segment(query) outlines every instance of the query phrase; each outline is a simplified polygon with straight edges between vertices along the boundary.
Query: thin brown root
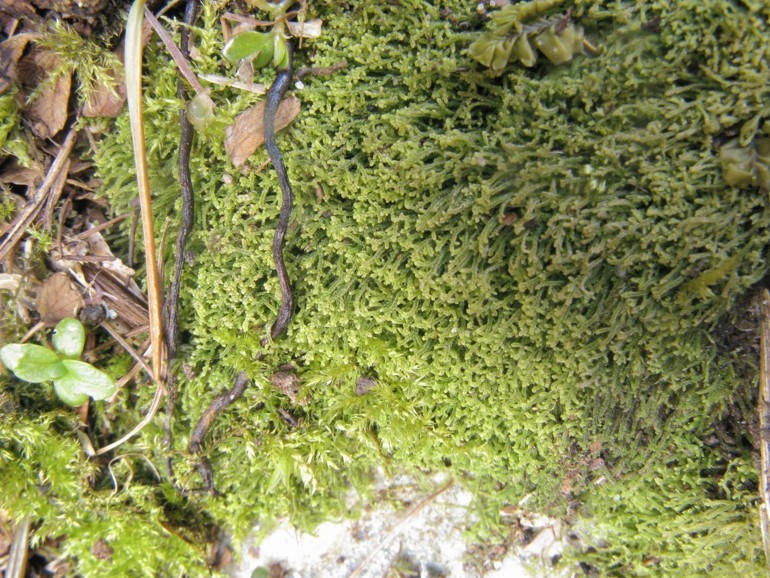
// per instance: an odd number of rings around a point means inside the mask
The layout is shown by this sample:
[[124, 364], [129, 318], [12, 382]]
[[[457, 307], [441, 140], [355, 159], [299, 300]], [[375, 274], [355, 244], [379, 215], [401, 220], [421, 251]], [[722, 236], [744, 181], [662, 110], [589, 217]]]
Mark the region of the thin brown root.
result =
[[25, 343], [27, 341], [36, 333], [45, 327], [45, 323], [42, 321], [40, 321], [31, 328], [21, 339], [21, 343]]
[[301, 81], [306, 76], [324, 76], [333, 74], [347, 67], [349, 62], [346, 60], [342, 60], [328, 67], [307, 67], [298, 69], [295, 75], [296, 81]]
[[207, 92], [198, 80], [185, 56], [176, 45], [168, 32], [163, 27], [149, 8], [145, 7], [144, 15], [150, 23], [153, 29], [158, 35], [164, 44], [178, 68], [183, 77], [188, 81], [197, 94], [206, 94]]
[[117, 343], [121, 345], [126, 352], [130, 354], [133, 359], [142, 366], [151, 378], [153, 374], [152, 370], [146, 362], [117, 331], [109, 322], [104, 322], [100, 325], [113, 337]]
[[[246, 372], [240, 372], [236, 378], [235, 383], [231, 389], [215, 398], [201, 416], [192, 432], [188, 447], [190, 454], [199, 454], [204, 440], [211, 426], [220, 413], [240, 397], [245, 390], [248, 383], [248, 378]], [[217, 495], [213, 480], [213, 473], [210, 461], [203, 455], [199, 460], [198, 467], [205, 488], [213, 495]]]

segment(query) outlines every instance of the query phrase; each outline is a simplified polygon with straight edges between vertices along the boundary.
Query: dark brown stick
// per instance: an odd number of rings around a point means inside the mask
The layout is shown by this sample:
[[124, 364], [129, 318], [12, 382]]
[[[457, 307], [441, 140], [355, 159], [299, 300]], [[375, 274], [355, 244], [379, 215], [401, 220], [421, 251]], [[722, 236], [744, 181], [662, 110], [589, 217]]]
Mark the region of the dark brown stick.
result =
[[[240, 372], [237, 377], [234, 385], [230, 390], [216, 397], [210, 404], [199, 419], [191, 435], [188, 448], [191, 454], [199, 454], [204, 440], [211, 426], [220, 413], [242, 395], [248, 383], [246, 372]], [[213, 482], [213, 471], [209, 461], [205, 456], [200, 458], [197, 466], [205, 487], [213, 496], [218, 494]]]

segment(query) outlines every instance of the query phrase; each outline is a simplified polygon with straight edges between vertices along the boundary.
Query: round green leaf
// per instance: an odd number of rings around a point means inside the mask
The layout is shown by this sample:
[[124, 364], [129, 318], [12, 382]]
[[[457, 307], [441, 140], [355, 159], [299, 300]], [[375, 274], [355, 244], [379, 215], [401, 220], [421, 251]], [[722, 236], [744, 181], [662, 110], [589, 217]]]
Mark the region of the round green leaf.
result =
[[86, 334], [84, 326], [79, 320], [72, 318], [65, 318], [57, 324], [54, 330], [52, 338], [52, 343], [55, 350], [60, 354], [65, 357], [76, 359], [82, 354], [85, 342]]
[[78, 407], [84, 404], [88, 400], [88, 396], [85, 394], [72, 392], [66, 385], [62, 385], [58, 379], [54, 383], [54, 389], [58, 397], [66, 404], [73, 407]]
[[269, 33], [262, 33], [254, 31], [247, 31], [234, 36], [225, 46], [223, 52], [224, 57], [228, 60], [234, 62], [242, 59], [255, 57], [260, 53], [269, 51], [272, 56], [273, 35]]
[[59, 357], [56, 353], [44, 347], [30, 344], [9, 344], [0, 349], [0, 358], [5, 366], [10, 370], [20, 379], [34, 383], [45, 382], [56, 378], [66, 373]]
[[64, 375], [55, 380], [55, 385], [66, 390], [71, 397], [80, 394], [85, 394], [97, 400], [102, 400], [110, 397], [116, 392], [116, 386], [114, 381], [106, 374], [87, 363], [75, 360], [68, 360], [61, 360], [67, 371]]

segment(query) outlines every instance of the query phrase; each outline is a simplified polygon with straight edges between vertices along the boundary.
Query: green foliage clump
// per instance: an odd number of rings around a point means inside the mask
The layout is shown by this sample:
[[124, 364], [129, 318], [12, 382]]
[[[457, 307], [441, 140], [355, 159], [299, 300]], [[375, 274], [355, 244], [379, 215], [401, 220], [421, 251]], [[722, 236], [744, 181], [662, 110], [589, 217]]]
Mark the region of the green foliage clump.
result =
[[[594, 549], [582, 555], [582, 560], [591, 563], [602, 576], [766, 576], [766, 567], [756, 562], [763, 560], [762, 544], [757, 538], [758, 517], [755, 513], [758, 505], [755, 489], [757, 472], [750, 460], [738, 459], [726, 461], [715, 452], [704, 448], [701, 440], [684, 435], [676, 440], [661, 461], [647, 463], [641, 474], [623, 482], [599, 487], [585, 495], [593, 517], [580, 523], [593, 538]], [[704, 477], [704, 468], [710, 475]]]
[[33, 100], [44, 88], [54, 85], [61, 74], [75, 73], [79, 81], [77, 94], [82, 105], [99, 89], [117, 90], [118, 78], [122, 75], [122, 64], [114, 52], [93, 40], [85, 38], [70, 26], [62, 21], [54, 19], [39, 38], [35, 39], [35, 43], [49, 51], [56, 57], [58, 65], [49, 71], [45, 80], [29, 98]]
[[[5, 394], [0, 400], [4, 417], [0, 424], [0, 505], [18, 521], [29, 515], [34, 525], [32, 548], [41, 545], [45, 540], [63, 537], [62, 553], [73, 564], [72, 575], [130, 577], [146, 576], [201, 575], [207, 571], [203, 562], [205, 551], [166, 529], [173, 516], [173, 504], [164, 503], [162, 489], [147, 484], [130, 483], [134, 470], [143, 467], [141, 461], [129, 455], [122, 458], [135, 463], [130, 470], [121, 471], [115, 464], [119, 457], [101, 465], [86, 458], [74, 433], [77, 428], [73, 414], [56, 411], [42, 413], [22, 411]], [[108, 468], [115, 485], [98, 483]], [[97, 542], [106, 544], [110, 555], [100, 557]]]
[[20, 113], [17, 98], [16, 91], [12, 90], [6, 94], [0, 96], [0, 154], [16, 157], [22, 166], [30, 164], [30, 158], [27, 144], [23, 137], [23, 133], [19, 127]]
[[85, 329], [80, 321], [73, 318], [66, 318], [57, 324], [52, 338], [53, 350], [38, 345], [28, 344], [7, 344], [0, 349], [0, 358], [5, 366], [19, 378], [32, 383], [39, 383], [53, 381], [54, 389], [62, 401], [72, 406], [80, 406], [88, 401], [89, 396], [97, 400], [108, 399], [116, 392], [115, 382], [107, 375], [86, 362], [78, 361], [85, 343]]
[[[194, 489], [200, 481], [186, 449], [190, 429], [214, 395], [229, 387], [237, 371], [246, 371], [254, 385], [215, 422], [204, 449], [222, 497], [190, 500], [241, 537], [257, 518], [266, 523], [285, 514], [302, 526], [350, 513], [344, 501], [350, 484], [365, 494], [370, 470], [379, 465], [389, 470], [448, 469], [476, 491], [482, 537], [500, 529], [496, 510], [534, 490], [538, 504], [557, 516], [568, 508], [558, 493], [570, 484], [596, 529], [592, 565], [625, 575], [678, 573], [696, 575], [733, 563], [751, 576], [763, 567], [759, 531], [752, 523], [756, 489], [749, 452], [738, 452], [725, 463], [702, 443], [731, 402], [751, 403], [747, 386], [756, 374], [747, 350], [715, 342], [714, 330], [739, 297], [765, 275], [770, 216], [767, 194], [725, 182], [716, 141], [767, 110], [770, 98], [768, 7], [754, 9], [715, 0], [647, 3], [577, 0], [571, 15], [603, 49], [562, 66], [510, 67], [497, 79], [477, 67], [466, 52], [483, 28], [469, 3], [405, 0], [396, 3], [325, 3], [312, 7], [325, 22], [324, 34], [296, 54], [323, 67], [347, 58], [348, 67], [331, 76], [306, 80], [299, 119], [278, 138], [297, 197], [285, 253], [298, 307], [286, 338], [262, 346], [281, 301], [270, 250], [279, 202], [274, 172], [234, 171], [215, 132], [256, 100], [225, 86], [211, 89], [219, 124], [195, 141], [192, 167], [197, 200], [196, 226], [190, 246], [196, 260], [184, 279], [182, 322], [190, 341], [184, 348], [174, 452], [179, 483]], [[146, 59], [146, 128], [157, 220], [175, 215], [178, 112], [175, 69], [161, 49], [151, 42]], [[113, 208], [122, 213], [134, 194], [130, 136], [125, 115], [99, 145], [95, 158]], [[197, 72], [233, 73], [215, 33], [220, 4], [206, 3], [195, 35]], [[126, 446], [159, 464], [165, 458], [158, 423]], [[271, 378], [289, 364], [300, 380], [299, 404], [272, 387]], [[604, 465], [598, 472], [574, 473], [587, 449], [601, 446]], [[652, 515], [661, 517], [662, 562], [644, 565], [656, 537]], [[107, 410], [115, 429], [131, 422], [131, 412]], [[355, 391], [360, 376], [377, 382], [364, 396]], [[149, 393], [140, 389], [133, 420], [147, 404]], [[273, 73], [265, 69], [256, 80], [270, 83]], [[603, 486], [590, 483], [601, 474], [611, 481]], [[256, 152], [253, 166], [267, 159], [264, 151]]]

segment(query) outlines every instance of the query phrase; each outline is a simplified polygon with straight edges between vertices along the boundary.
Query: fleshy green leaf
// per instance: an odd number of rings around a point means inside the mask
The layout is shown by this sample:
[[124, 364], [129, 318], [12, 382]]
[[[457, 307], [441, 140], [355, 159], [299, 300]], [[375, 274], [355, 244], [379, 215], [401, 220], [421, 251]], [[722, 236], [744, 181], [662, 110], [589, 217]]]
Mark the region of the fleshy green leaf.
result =
[[253, 61], [253, 65], [256, 70], [263, 67], [270, 63], [271, 59], [273, 56], [273, 50], [271, 46], [259, 52], [256, 56]]
[[72, 407], [78, 407], [84, 404], [88, 400], [88, 396], [83, 393], [78, 393], [69, 388], [66, 384], [62, 384], [61, 380], [54, 380], [54, 389], [57, 395], [63, 402]]
[[224, 57], [228, 60], [234, 62], [247, 58], [252, 58], [269, 52], [268, 61], [272, 55], [273, 49], [273, 35], [269, 33], [262, 33], [254, 31], [247, 31], [234, 36], [225, 46], [223, 52]]
[[116, 391], [115, 382], [106, 374], [87, 363], [75, 360], [61, 360], [68, 372], [54, 381], [58, 392], [60, 388], [67, 391], [67, 396], [72, 397], [81, 394], [90, 396], [97, 400], [102, 400], [111, 397]]
[[286, 40], [282, 35], [274, 34], [273, 55], [273, 65], [278, 68], [285, 68], [288, 64], [288, 56]]
[[52, 343], [55, 350], [62, 356], [75, 359], [79, 358], [83, 351], [86, 335], [85, 329], [83, 325], [79, 320], [72, 318], [65, 318], [56, 325], [52, 338]]
[[57, 378], [67, 372], [58, 355], [54, 352], [44, 347], [30, 344], [9, 344], [0, 349], [0, 356], [5, 366], [19, 378], [28, 382], [37, 383], [48, 381]]

